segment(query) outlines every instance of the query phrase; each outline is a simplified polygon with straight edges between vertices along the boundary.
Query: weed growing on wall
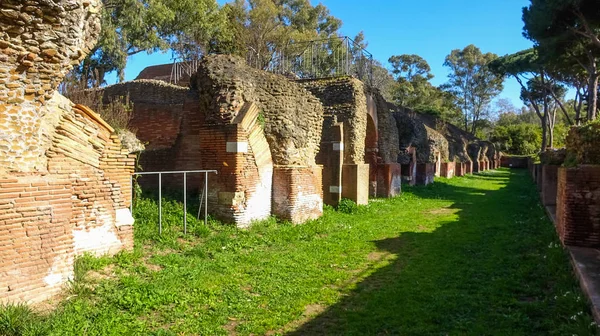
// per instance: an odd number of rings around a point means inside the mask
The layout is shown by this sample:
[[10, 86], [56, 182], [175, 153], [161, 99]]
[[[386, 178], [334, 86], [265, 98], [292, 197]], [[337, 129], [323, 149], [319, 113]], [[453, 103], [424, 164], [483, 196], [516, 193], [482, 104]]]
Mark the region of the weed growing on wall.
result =
[[261, 110], [258, 114], [257, 116], [257, 120], [261, 127], [262, 128], [264, 129], [265, 127], [266, 120], [264, 114], [265, 113]]

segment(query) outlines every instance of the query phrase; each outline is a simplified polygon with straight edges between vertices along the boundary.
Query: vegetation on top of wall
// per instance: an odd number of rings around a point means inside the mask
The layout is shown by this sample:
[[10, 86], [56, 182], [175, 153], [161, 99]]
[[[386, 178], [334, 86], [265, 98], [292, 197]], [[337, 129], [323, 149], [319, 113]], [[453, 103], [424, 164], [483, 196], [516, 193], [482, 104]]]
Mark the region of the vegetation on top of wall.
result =
[[118, 132], [124, 130], [128, 130], [128, 125], [133, 116], [133, 104], [130, 100], [128, 95], [119, 97], [113, 97], [105, 101], [103, 97], [103, 93], [98, 86], [91, 89], [87, 89], [87, 83], [82, 81], [74, 76], [70, 74], [60, 86], [59, 91], [66, 97], [76, 104], [80, 104], [88, 107], [101, 116], [104, 121], [105, 121]]
[[547, 165], [561, 165], [564, 163], [566, 156], [566, 151], [563, 147], [563, 149], [549, 149], [539, 154], [540, 163]]
[[597, 145], [600, 143], [600, 121], [596, 120], [579, 127], [572, 127], [568, 134], [566, 142], [566, 147], [568, 154], [568, 159], [570, 164], [600, 164], [600, 146]]

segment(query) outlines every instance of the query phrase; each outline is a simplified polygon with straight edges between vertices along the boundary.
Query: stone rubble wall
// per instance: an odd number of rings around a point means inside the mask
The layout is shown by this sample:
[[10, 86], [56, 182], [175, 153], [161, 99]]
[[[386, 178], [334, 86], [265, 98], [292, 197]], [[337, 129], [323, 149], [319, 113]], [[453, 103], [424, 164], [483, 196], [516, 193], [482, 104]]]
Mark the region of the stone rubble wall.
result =
[[399, 131], [396, 120], [393, 114], [397, 106], [388, 103], [380, 93], [374, 90], [373, 89], [373, 94], [378, 113], [378, 143], [379, 149], [378, 154], [383, 163], [397, 163], [400, 153], [400, 148]]
[[417, 163], [435, 163], [438, 157], [438, 153], [442, 161], [448, 160], [449, 156], [448, 146], [448, 142], [444, 136], [435, 130], [426, 125], [421, 119], [419, 114], [413, 111], [399, 107], [395, 107], [393, 114], [396, 121], [396, 125], [398, 129], [400, 153], [397, 161], [402, 164], [408, 164], [410, 160], [410, 156], [406, 149], [410, 147], [416, 147]]
[[[365, 139], [367, 135], [367, 98], [365, 94], [365, 85], [360, 81], [351, 77], [334, 78], [300, 81], [298, 82], [320, 100], [324, 108], [324, 116], [328, 121], [324, 124], [331, 124], [335, 121], [344, 123], [344, 164], [357, 164], [365, 162]], [[327, 138], [329, 135], [328, 128], [323, 127], [324, 131], [322, 142], [327, 142], [331, 140]]]
[[[144, 171], [217, 169], [218, 174], [209, 174], [208, 210], [211, 214], [226, 222], [232, 222], [241, 227], [246, 227], [253, 221], [263, 219], [271, 215], [272, 207], [277, 192], [274, 188], [274, 166], [296, 167], [298, 171], [313, 171], [320, 138], [323, 109], [319, 101], [301, 86], [282, 77], [246, 67], [244, 60], [231, 56], [216, 55], [205, 57], [192, 79], [192, 86], [188, 89], [156, 81], [140, 80], [114, 85], [104, 89], [105, 100], [127, 95], [135, 108], [130, 125], [147, 148], [140, 156], [140, 165]], [[322, 193], [319, 186], [305, 185], [289, 191], [306, 193], [302, 190], [319, 190], [320, 202], [308, 202], [308, 198], [290, 194], [288, 213], [279, 208], [277, 213], [297, 223], [302, 216], [294, 214], [297, 209], [307, 209], [314, 205], [313, 213], [322, 213]], [[198, 192], [204, 185], [204, 175], [189, 175], [188, 182], [189, 192]], [[182, 188], [182, 176], [170, 176], [163, 179], [164, 188]], [[138, 180], [144, 188], [156, 187], [156, 178], [144, 177]], [[302, 183], [320, 183], [321, 179], [298, 179]]]
[[428, 127], [439, 133], [446, 139], [447, 143], [448, 161], [461, 162], [467, 162], [472, 160], [469, 156], [467, 148], [468, 144], [477, 139], [457, 126], [445, 122], [435, 116], [431, 115], [413, 112], [414, 116]]
[[1, 0], [0, 5], [0, 171], [36, 172], [45, 170], [47, 159], [44, 154], [50, 144], [51, 135], [43, 131], [53, 128], [52, 119], [47, 121], [45, 103], [53, 97], [53, 93], [68, 71], [83, 58], [93, 47], [100, 32], [100, 0], [28, 0]]
[[0, 5], [0, 303], [13, 302], [38, 302], [58, 293], [73, 275], [74, 258], [85, 252], [101, 255], [133, 247], [133, 219], [128, 209], [131, 199], [131, 174], [134, 168], [135, 157], [123, 150], [118, 136], [98, 115], [83, 106], [75, 105], [55, 91], [58, 85], [73, 65], [78, 64], [93, 47], [100, 31], [99, 0], [1, 0]]
[[248, 67], [243, 59], [234, 56], [218, 55], [208, 55], [203, 58], [196, 74], [192, 76], [192, 89], [199, 92], [203, 110], [206, 114], [205, 123], [216, 125], [230, 124], [236, 117], [245, 102], [253, 102], [259, 107], [265, 126], [264, 130], [271, 149], [274, 164], [281, 165], [315, 166], [315, 157], [318, 151], [321, 139], [321, 126], [323, 122], [323, 108], [319, 100], [298, 84], [289, 80], [282, 76]]

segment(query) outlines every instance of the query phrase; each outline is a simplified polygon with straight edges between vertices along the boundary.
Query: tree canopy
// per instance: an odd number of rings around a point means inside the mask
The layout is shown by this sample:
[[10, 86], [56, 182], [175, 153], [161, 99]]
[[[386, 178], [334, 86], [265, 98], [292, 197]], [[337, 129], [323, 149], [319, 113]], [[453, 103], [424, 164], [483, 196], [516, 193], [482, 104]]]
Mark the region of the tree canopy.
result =
[[[598, 64], [600, 53], [600, 3], [596, 0], [531, 0], [530, 6], [523, 8], [524, 36], [536, 43], [536, 46], [547, 60], [561, 60], [563, 66], [558, 67], [565, 76], [578, 77], [577, 73], [583, 70], [587, 76], [586, 104], [587, 108], [587, 120], [595, 120], [597, 113], [598, 81], [599, 76], [598, 69]], [[564, 67], [565, 62], [571, 66]]]
[[447, 86], [456, 98], [456, 104], [462, 108], [464, 129], [472, 134], [476, 133], [479, 122], [484, 119], [488, 111], [487, 108], [493, 99], [500, 94], [503, 89], [503, 76], [491, 70], [488, 64], [497, 59], [497, 55], [490, 53], [482, 53], [480, 49], [472, 44], [462, 49], [458, 49], [452, 50], [445, 60], [444, 65], [450, 69], [449, 79]]

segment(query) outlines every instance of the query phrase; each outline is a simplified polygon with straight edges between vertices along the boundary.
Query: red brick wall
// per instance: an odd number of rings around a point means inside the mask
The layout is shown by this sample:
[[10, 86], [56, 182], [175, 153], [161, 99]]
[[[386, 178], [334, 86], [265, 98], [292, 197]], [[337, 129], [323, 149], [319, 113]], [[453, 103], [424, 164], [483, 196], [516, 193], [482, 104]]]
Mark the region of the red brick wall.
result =
[[535, 164], [535, 172], [536, 170], [535, 177], [536, 187], [538, 191], [541, 191], [542, 189], [542, 165], [540, 164]]
[[161, 105], [136, 102], [134, 105], [134, 110], [133, 117], [129, 124], [131, 128], [135, 130], [137, 136], [140, 141], [148, 143], [147, 150], [151, 150], [171, 147], [175, 142], [180, 132], [180, 128], [182, 119], [182, 104], [176, 105]]
[[558, 179], [557, 175], [559, 166], [557, 165], [543, 165], [542, 170], [542, 203], [547, 206], [551, 206], [556, 205], [557, 191], [557, 183]]
[[434, 182], [435, 170], [435, 164], [433, 163], [420, 163], [416, 165], [416, 184], [423, 185], [427, 185]]
[[465, 175], [466, 168], [466, 164], [461, 162], [457, 162], [455, 165], [455, 176], [459, 177]]
[[590, 247], [600, 247], [600, 166], [596, 165], [581, 165], [574, 168], [559, 167], [558, 172], [557, 203], [556, 220], [557, 230], [561, 239], [566, 245]]
[[379, 164], [376, 169], [377, 173], [377, 197], [393, 197], [399, 195], [401, 192], [401, 182], [402, 178], [401, 173], [401, 165], [397, 163], [392, 163], [390, 164]]
[[457, 166], [455, 162], [443, 162], [445, 163], [441, 163], [441, 176], [446, 178], [450, 178], [454, 177], [455, 173], [456, 167]]
[[131, 197], [130, 177], [133, 170], [135, 158], [122, 150], [120, 142], [102, 122], [95, 121], [86, 110], [75, 108], [72, 112], [63, 114], [52, 138], [52, 144], [47, 152], [48, 160], [47, 173], [34, 175], [15, 172], [8, 176], [0, 177], [0, 302], [22, 301], [27, 302], [41, 301], [59, 292], [66, 281], [73, 276], [73, 263], [76, 256], [86, 252], [98, 254], [112, 254], [133, 247], [133, 234], [131, 222], [124, 223], [117, 215], [117, 210], [125, 210], [128, 214]]
[[282, 219], [291, 221], [293, 223], [301, 223], [313, 219], [319, 218], [322, 214], [323, 209], [322, 178], [322, 166], [307, 167], [293, 166], [275, 166], [273, 176], [273, 189], [272, 210], [275, 215]]
[[[217, 170], [218, 174], [209, 174], [208, 185], [208, 212], [216, 218], [226, 222], [231, 222], [241, 227], [246, 227], [253, 221], [267, 218], [271, 214], [272, 162], [270, 149], [261, 126], [256, 120], [258, 113], [257, 107], [249, 103], [241, 109], [235, 122], [231, 124], [221, 124], [207, 123], [198, 96], [188, 95], [180, 110], [171, 106], [157, 106], [163, 110], [153, 112], [154, 122], [160, 124], [173, 125], [165, 137], [159, 132], [147, 131], [145, 140], [150, 143], [150, 148], [161, 147], [162, 142], [171, 146], [165, 149], [147, 150], [142, 153], [140, 162], [144, 171], [191, 170]], [[182, 175], [163, 176], [163, 186], [165, 190], [181, 191], [183, 180]], [[188, 186], [190, 193], [198, 192], [204, 185], [204, 174], [188, 174]], [[157, 178], [153, 176], [138, 179], [144, 189], [157, 189]], [[243, 152], [227, 152], [227, 142], [247, 144], [247, 150]], [[135, 111], [136, 115], [132, 122], [133, 127], [144, 123], [144, 118], [148, 111], [141, 109]], [[171, 139], [170, 144], [162, 139]]]
[[480, 172], [485, 171], [486, 169], [486, 162], [484, 161], [479, 161], [478, 164], [478, 168]]
[[466, 162], [465, 165], [465, 174], [472, 174], [473, 172], [473, 162]]

